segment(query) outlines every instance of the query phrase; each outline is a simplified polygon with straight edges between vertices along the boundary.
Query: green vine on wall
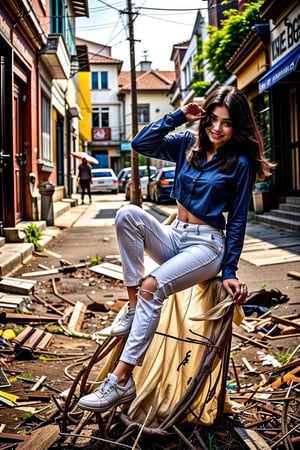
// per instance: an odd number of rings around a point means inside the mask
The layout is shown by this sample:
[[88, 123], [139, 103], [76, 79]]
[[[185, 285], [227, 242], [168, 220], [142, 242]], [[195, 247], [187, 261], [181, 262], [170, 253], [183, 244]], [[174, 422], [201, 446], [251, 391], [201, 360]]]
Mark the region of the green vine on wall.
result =
[[[203, 45], [203, 51], [196, 56], [194, 66], [195, 70], [194, 79], [191, 87], [195, 90], [202, 87], [197, 78], [197, 72], [199, 76], [197, 68], [201, 66], [201, 62], [206, 61], [208, 71], [212, 73], [216, 81], [223, 82], [231, 75], [226, 68], [226, 64], [244, 40], [254, 25], [265, 23], [260, 14], [260, 10], [263, 0], [259, 0], [252, 2], [250, 1], [241, 12], [235, 9], [230, 9], [224, 12], [225, 19], [222, 21], [222, 25], [220, 29], [214, 26], [208, 25], [208, 33], [209, 39]], [[201, 69], [200, 74], [201, 77]]]

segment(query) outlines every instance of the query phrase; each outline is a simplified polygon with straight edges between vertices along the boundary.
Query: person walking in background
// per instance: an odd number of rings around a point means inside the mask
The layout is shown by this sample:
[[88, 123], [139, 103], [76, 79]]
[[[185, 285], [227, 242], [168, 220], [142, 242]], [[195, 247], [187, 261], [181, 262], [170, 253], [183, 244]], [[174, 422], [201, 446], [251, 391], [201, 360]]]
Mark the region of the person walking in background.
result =
[[[79, 406], [83, 409], [102, 412], [133, 399], [137, 393], [132, 375], [133, 367], [142, 365], [144, 356], [157, 328], [163, 303], [170, 295], [212, 278], [221, 271], [223, 287], [235, 304], [242, 304], [247, 296], [247, 286], [237, 278], [238, 263], [243, 246], [250, 199], [256, 178], [263, 180], [276, 165], [264, 158], [263, 140], [246, 96], [237, 87], [219, 86], [206, 99], [202, 107], [195, 103], [190, 103], [143, 128], [132, 141], [132, 149], [145, 156], [171, 162], [176, 164], [175, 180], [171, 196], [177, 200], [177, 218], [169, 225], [162, 224], [143, 209], [131, 204], [124, 206], [117, 211], [115, 225], [123, 267], [124, 284], [127, 288], [129, 299], [127, 313], [112, 325], [111, 335], [128, 335], [124, 348], [115, 368], [95, 390], [79, 399]], [[200, 120], [198, 138], [190, 130], [174, 134], [175, 128], [187, 122], [191, 123]], [[144, 251], [159, 265], [149, 273], [144, 272]]]
[[92, 176], [91, 167], [87, 162], [86, 158], [82, 158], [82, 162], [78, 167], [78, 182], [81, 188], [81, 196], [82, 204], [84, 204], [84, 199], [85, 191], [86, 191], [89, 198], [89, 203], [92, 203], [91, 195], [90, 186], [92, 182]]

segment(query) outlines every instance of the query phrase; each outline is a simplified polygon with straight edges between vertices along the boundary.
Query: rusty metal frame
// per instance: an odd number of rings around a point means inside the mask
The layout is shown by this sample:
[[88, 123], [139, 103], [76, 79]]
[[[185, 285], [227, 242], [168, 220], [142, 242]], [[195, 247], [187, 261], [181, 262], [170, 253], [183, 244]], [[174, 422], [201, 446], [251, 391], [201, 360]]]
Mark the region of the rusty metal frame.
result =
[[[97, 413], [88, 414], [88, 419], [95, 415], [99, 428], [100, 435], [106, 440], [109, 436], [111, 430], [115, 430], [121, 423], [125, 429], [120, 437], [112, 445], [121, 444], [130, 437], [137, 438], [142, 438], [146, 437], [154, 440], [168, 437], [177, 434], [176, 430], [179, 424], [183, 423], [187, 412], [191, 412], [191, 406], [208, 378], [209, 377], [216, 358], [222, 359], [222, 362], [219, 376], [215, 384], [221, 383], [221, 390], [222, 394], [218, 400], [218, 409], [215, 424], [222, 424], [226, 390], [226, 381], [228, 371], [232, 332], [232, 321], [234, 305], [222, 318], [215, 321], [211, 337], [207, 339], [205, 344], [206, 348], [200, 361], [196, 372], [184, 395], [160, 425], [153, 428], [145, 426], [130, 419], [124, 411], [118, 412], [116, 407], [112, 411], [101, 414]], [[62, 433], [66, 435], [68, 427], [68, 422], [74, 423], [74, 413], [78, 399], [75, 395], [75, 401], [74, 400], [75, 390], [80, 383], [80, 396], [86, 394], [88, 387], [88, 378], [91, 370], [94, 365], [108, 355], [111, 350], [119, 343], [120, 338], [112, 337], [107, 337], [98, 348], [90, 360], [88, 365], [81, 370], [74, 381], [69, 393], [65, 406], [62, 421]], [[87, 421], [86, 419], [81, 421], [83, 426], [78, 425], [76, 429], [78, 431], [83, 428]], [[210, 387], [210, 396], [215, 392], [216, 385]], [[199, 420], [201, 417], [195, 418]]]

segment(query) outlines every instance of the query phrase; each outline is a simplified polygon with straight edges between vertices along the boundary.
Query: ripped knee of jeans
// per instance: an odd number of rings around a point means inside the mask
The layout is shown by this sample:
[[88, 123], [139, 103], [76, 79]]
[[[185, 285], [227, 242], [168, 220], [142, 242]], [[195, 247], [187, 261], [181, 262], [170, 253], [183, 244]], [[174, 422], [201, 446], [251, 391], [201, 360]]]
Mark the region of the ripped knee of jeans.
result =
[[158, 294], [158, 290], [157, 281], [155, 277], [151, 275], [148, 276], [140, 280], [139, 285], [138, 291], [141, 297], [146, 300], [151, 300], [155, 297], [156, 298], [160, 301], [162, 302], [163, 300], [159, 298]]

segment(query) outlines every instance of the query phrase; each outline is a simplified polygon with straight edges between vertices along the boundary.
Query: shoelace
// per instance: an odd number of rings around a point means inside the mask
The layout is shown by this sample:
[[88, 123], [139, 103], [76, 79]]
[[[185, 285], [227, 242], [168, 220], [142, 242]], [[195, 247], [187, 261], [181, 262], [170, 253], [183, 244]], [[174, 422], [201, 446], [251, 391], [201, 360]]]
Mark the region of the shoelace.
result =
[[129, 320], [130, 315], [129, 311], [124, 317], [120, 319], [121, 324], [122, 323], [127, 321], [128, 318]]
[[105, 379], [99, 386], [97, 389], [98, 393], [102, 395], [103, 396], [110, 393], [116, 386], [116, 384], [112, 382], [108, 379]]

